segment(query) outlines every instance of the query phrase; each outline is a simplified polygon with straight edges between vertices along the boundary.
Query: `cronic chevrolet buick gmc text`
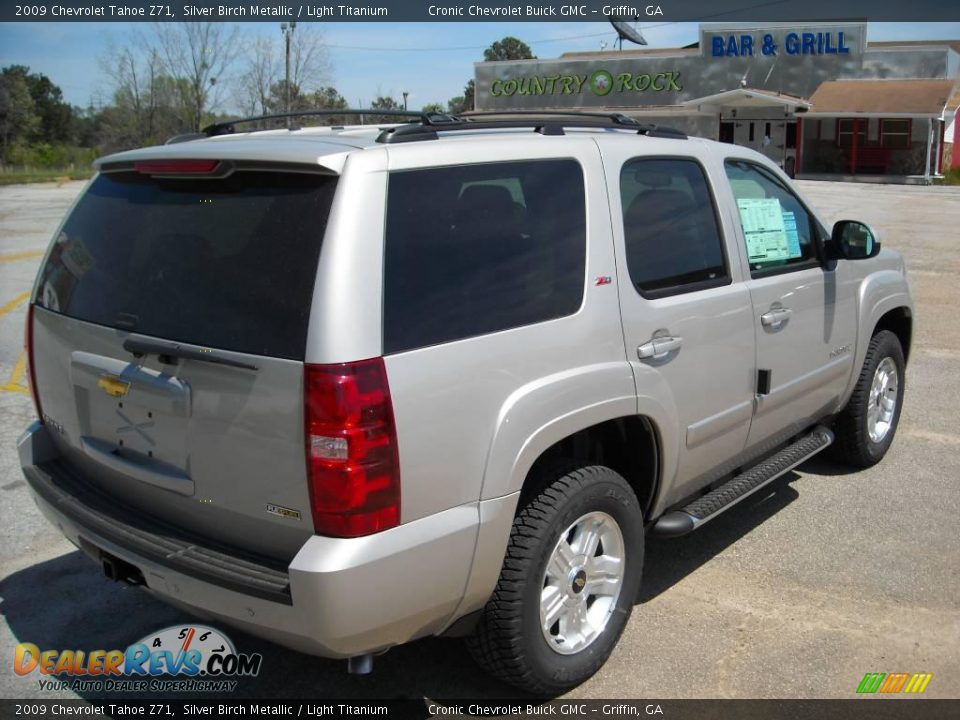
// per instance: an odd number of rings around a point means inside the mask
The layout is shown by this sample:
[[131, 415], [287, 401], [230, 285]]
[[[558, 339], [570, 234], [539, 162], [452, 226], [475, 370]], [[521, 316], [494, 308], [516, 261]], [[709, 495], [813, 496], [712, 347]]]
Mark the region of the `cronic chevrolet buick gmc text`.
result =
[[42, 513], [114, 579], [140, 585], [171, 603], [308, 653], [349, 660], [353, 671], [369, 671], [374, 653], [427, 635], [464, 635], [481, 666], [521, 688], [544, 695], [562, 692], [589, 678], [610, 655], [628, 619], [640, 585], [645, 533], [670, 536], [691, 532], [837, 440], [838, 456], [861, 468], [879, 462], [893, 441], [902, 404], [913, 311], [903, 261], [860, 222], [844, 220], [828, 232], [786, 176], [761, 154], [610, 114], [413, 115], [394, 125], [257, 129], [262, 118], [224, 122], [173, 143], [107, 156], [51, 242], [32, 293], [26, 332], [33, 397], [39, 418], [19, 441], [21, 464]]

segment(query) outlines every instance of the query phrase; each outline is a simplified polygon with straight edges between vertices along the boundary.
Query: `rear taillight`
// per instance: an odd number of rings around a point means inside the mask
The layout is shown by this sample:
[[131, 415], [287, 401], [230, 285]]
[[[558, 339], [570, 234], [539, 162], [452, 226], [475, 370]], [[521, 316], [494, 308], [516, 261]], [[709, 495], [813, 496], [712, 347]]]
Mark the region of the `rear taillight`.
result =
[[305, 410], [307, 467], [314, 526], [317, 534], [340, 537], [355, 537], [372, 534], [398, 525], [400, 517], [400, 478], [396, 431], [385, 367], [381, 357], [357, 362], [328, 365], [305, 365]]
[[34, 306], [32, 302], [27, 307], [27, 312], [24, 333], [24, 347], [26, 355], [27, 379], [33, 401], [38, 418], [42, 421], [43, 417], [41, 409], [35, 377], [33, 342], [33, 330]]

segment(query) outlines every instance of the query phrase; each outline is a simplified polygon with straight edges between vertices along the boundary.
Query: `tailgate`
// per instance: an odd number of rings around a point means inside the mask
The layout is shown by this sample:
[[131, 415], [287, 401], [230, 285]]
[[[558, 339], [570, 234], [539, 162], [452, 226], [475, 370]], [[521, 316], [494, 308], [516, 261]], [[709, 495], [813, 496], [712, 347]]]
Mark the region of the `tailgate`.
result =
[[33, 369], [41, 413], [66, 461], [99, 490], [132, 507], [194, 533], [268, 556], [289, 559], [313, 532], [304, 454], [303, 361], [317, 262], [337, 178], [317, 172], [290, 172], [234, 169], [207, 177], [164, 177], [129, 169], [97, 175], [56, 236], [38, 280], [33, 317]]

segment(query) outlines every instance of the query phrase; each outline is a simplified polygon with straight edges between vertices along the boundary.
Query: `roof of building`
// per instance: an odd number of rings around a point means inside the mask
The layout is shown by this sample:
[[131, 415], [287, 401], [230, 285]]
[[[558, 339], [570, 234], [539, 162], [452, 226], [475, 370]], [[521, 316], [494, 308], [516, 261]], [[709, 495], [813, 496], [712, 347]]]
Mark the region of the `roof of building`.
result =
[[808, 109], [812, 103], [800, 97], [780, 92], [746, 87], [741, 87], [686, 101], [680, 105], [689, 107], [712, 106], [722, 107], [762, 107], [779, 106]]
[[948, 46], [956, 52], [960, 54], [960, 40], [900, 40], [898, 41], [874, 41], [868, 42], [868, 49], [892, 49], [904, 47], [908, 48]]
[[960, 84], [958, 87], [954, 89], [954, 92], [948, 100], [946, 106], [947, 110], [954, 110], [960, 109]]
[[[565, 52], [559, 56], [563, 59], [616, 59], [662, 57], [673, 57], [689, 55], [697, 56], [701, 54], [698, 42], [694, 44], [678, 48], [631, 48], [624, 50], [617, 50], [612, 48], [598, 51], [579, 51]], [[960, 40], [904, 40], [900, 41], [868, 41], [866, 50], [884, 50], [928, 48], [949, 48], [960, 54]]]
[[809, 114], [839, 114], [862, 113], [889, 114], [902, 113], [928, 115], [938, 115], [942, 113], [954, 88], [954, 81], [949, 79], [877, 80], [842, 79], [822, 82], [809, 99], [813, 107]]

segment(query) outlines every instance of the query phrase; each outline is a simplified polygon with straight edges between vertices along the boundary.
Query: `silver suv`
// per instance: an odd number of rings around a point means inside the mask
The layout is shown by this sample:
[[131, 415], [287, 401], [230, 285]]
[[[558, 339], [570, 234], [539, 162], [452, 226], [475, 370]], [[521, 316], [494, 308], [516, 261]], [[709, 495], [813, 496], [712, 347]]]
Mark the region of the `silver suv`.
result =
[[19, 442], [21, 464], [42, 513], [114, 579], [142, 586], [171, 603], [308, 653], [349, 660], [352, 671], [369, 671], [374, 653], [429, 635], [466, 635], [477, 662], [499, 677], [533, 693], [556, 694], [583, 682], [605, 662], [630, 616], [641, 579], [645, 533], [680, 535], [695, 529], [837, 440], [840, 458], [863, 468], [881, 460], [893, 440], [902, 404], [913, 311], [902, 259], [859, 222], [842, 220], [829, 233], [783, 173], [760, 154], [609, 114], [453, 117], [414, 114], [408, 122], [380, 127], [241, 129], [248, 120], [223, 123], [175, 143], [107, 156], [50, 244], [32, 295], [27, 328], [30, 376], [38, 417]]

